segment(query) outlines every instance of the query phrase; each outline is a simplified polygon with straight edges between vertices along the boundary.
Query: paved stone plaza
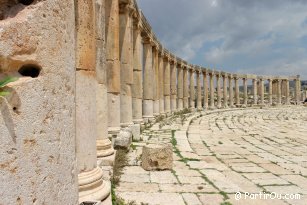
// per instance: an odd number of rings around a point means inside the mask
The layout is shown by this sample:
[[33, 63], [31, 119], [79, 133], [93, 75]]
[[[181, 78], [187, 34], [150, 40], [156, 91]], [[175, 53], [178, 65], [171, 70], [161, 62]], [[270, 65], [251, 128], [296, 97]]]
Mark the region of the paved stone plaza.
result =
[[[161, 130], [156, 123], [151, 129], [144, 132], [145, 138], [143, 142], [133, 143], [137, 146], [129, 155], [129, 166], [126, 166], [121, 177], [119, 185], [116, 189], [116, 194], [126, 201], [134, 201], [139, 204], [163, 204], [167, 205], [174, 204], [178, 205], [193, 204], [213, 205], [218, 204], [251, 204], [274, 204], [278, 205], [289, 204], [307, 204], [307, 109], [302, 107], [258, 109], [246, 109], [211, 111], [196, 113], [188, 117], [183, 126], [179, 123], [164, 126]], [[157, 141], [172, 142], [174, 150], [173, 171], [144, 171], [140, 166], [140, 157], [143, 145], [147, 143], [156, 143]], [[281, 194], [301, 194], [301, 200], [279, 199], [252, 199], [244, 199], [244, 192], [257, 194], [261, 192]], [[242, 200], [235, 200], [235, 192], [241, 192]], [[172, 135], [172, 129], [177, 129]]]

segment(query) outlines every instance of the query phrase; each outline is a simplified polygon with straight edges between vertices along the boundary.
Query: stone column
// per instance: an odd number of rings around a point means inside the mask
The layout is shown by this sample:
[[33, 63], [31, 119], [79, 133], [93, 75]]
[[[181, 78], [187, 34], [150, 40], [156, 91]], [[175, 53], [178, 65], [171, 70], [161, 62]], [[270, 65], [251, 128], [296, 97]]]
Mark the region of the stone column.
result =
[[144, 63], [145, 67], [144, 68], [143, 93], [143, 118], [145, 121], [152, 120], [154, 119], [153, 110], [153, 99], [154, 95], [153, 91], [154, 81], [153, 76], [154, 74], [152, 61], [153, 63], [152, 54], [152, 43], [153, 43], [151, 39], [145, 36], [144, 41]]
[[269, 96], [269, 105], [272, 105], [273, 101], [272, 98], [273, 92], [272, 94], [273, 90], [272, 79], [268, 79], [269, 85], [269, 94], [268, 92]]
[[161, 49], [159, 52], [159, 59], [158, 57], [159, 65], [159, 80], [158, 84], [159, 88], [159, 110], [161, 115], [165, 114], [164, 99], [164, 67], [163, 54]]
[[214, 109], [215, 108], [214, 99], [215, 101], [214, 97], [215, 99], [214, 93], [215, 87], [214, 89], [214, 84], [213, 79], [214, 81], [213, 77], [214, 79], [214, 74], [212, 71], [210, 74], [209, 72], [210, 82], [210, 103], [209, 107], [210, 109]]
[[176, 60], [173, 59], [171, 62], [170, 72], [171, 72], [170, 80], [171, 92], [171, 111], [174, 112], [177, 110], [177, 88], [176, 83], [177, 85], [176, 81], [177, 71]]
[[285, 81], [285, 91], [286, 101], [286, 105], [290, 105], [290, 92], [289, 81], [287, 78]]
[[228, 107], [228, 103], [227, 90], [227, 80], [225, 72], [222, 76], [223, 80], [223, 107], [226, 108]]
[[[97, 126], [96, 91], [98, 87], [97, 82], [103, 82], [103, 75], [100, 62], [96, 62], [96, 60], [102, 60], [95, 57], [104, 53], [96, 53], [102, 50], [95, 50], [101, 45], [95, 45], [104, 38], [100, 32], [95, 32], [95, 10], [93, 1], [78, 1], [76, 5], [77, 12], [76, 21], [76, 35], [77, 39], [76, 44], [76, 116], [76, 153], [78, 170], [79, 198], [79, 202], [94, 200], [104, 200], [110, 193], [110, 183], [103, 180], [102, 176], [103, 176], [101, 168], [97, 166], [96, 142], [98, 134]], [[96, 66], [100, 66], [97, 69], [100, 75], [96, 79]], [[103, 92], [103, 86], [99, 86], [99, 95]], [[103, 6], [101, 1], [97, 3], [101, 3], [95, 6]]]
[[232, 109], [234, 107], [233, 96], [233, 83], [232, 81], [233, 77], [231, 73], [228, 78], [229, 84], [229, 105]]
[[197, 77], [197, 109], [200, 109], [198, 110], [202, 109], [202, 101], [201, 99], [202, 97], [201, 83], [200, 76], [200, 72], [202, 71], [198, 70], [197, 71], [196, 75]]
[[158, 116], [160, 113], [159, 106], [159, 69], [158, 52], [158, 48], [156, 45], [153, 50], [153, 68], [154, 76], [153, 74], [154, 80], [153, 90], [154, 94], [154, 103], [153, 108], [154, 116]]
[[217, 89], [216, 87], [217, 91], [217, 108], [220, 109], [221, 107], [221, 94], [220, 79], [220, 73], [218, 72], [216, 73], [216, 77]]
[[190, 70], [190, 108], [193, 110], [195, 107], [195, 91], [194, 76], [194, 71], [192, 67]]
[[244, 92], [244, 102], [243, 102], [245, 107], [247, 107], [248, 100], [247, 85], [247, 78], [245, 78], [247, 77], [243, 78], [243, 82]]
[[277, 79], [277, 105], [281, 105], [282, 102], [281, 93], [282, 95], [281, 90], [281, 79]]
[[134, 24], [133, 39], [133, 45], [134, 43], [133, 50], [133, 75], [132, 96], [132, 104], [133, 118], [133, 122], [136, 124], [140, 124], [143, 122], [142, 105], [143, 92], [142, 67], [142, 41], [140, 27], [140, 21], [139, 19], [135, 19]]
[[188, 70], [186, 66], [185, 66], [183, 70], [183, 106], [184, 108], [188, 108], [189, 106], [188, 98], [189, 98], [188, 80]]
[[300, 83], [301, 85], [300, 78], [299, 74], [295, 80], [294, 79], [295, 83], [295, 100], [297, 105], [301, 104], [300, 99], [300, 86], [301, 88]]
[[256, 105], [258, 104], [257, 87], [257, 79], [254, 78], [253, 81], [253, 97], [254, 101], [253, 104]]
[[263, 107], [264, 103], [264, 82], [262, 78], [261, 77], [259, 81], [260, 91], [260, 103]]
[[170, 68], [169, 57], [167, 56], [165, 56], [163, 60], [164, 60], [164, 106], [166, 114], [171, 112], [170, 104]]
[[118, 0], [105, 0], [106, 32], [106, 55], [107, 77], [107, 82], [108, 88], [107, 86], [108, 96], [108, 132], [113, 135], [117, 135], [120, 130], [120, 72], [119, 49], [119, 4]]
[[178, 110], [182, 110], [183, 108], [183, 91], [184, 93], [183, 88], [183, 70], [182, 65], [179, 65], [178, 68]]
[[96, 30], [95, 28], [96, 34], [96, 70], [97, 86], [96, 90], [97, 122], [97, 157], [103, 157], [108, 156], [113, 154], [114, 152], [111, 142], [108, 138], [108, 113], [107, 115], [108, 110], [107, 91], [107, 81], [106, 77], [107, 73], [106, 63], [105, 42], [105, 12], [104, 7], [105, 9], [105, 4], [103, 0], [99, 0], [95, 2], [95, 10], [96, 14], [95, 16]]
[[133, 73], [133, 41], [132, 43], [133, 38], [132, 10], [130, 4], [126, 2], [124, 3], [120, 1], [119, 8], [119, 12], [120, 16], [119, 18], [120, 22], [119, 31], [119, 37], [120, 59], [120, 76], [121, 74], [120, 83], [120, 123], [121, 127], [125, 127], [129, 126], [133, 124], [132, 111], [132, 95]]
[[204, 71], [203, 74], [203, 78], [204, 94], [204, 108], [207, 109], [208, 109], [208, 84], [207, 71]]
[[239, 82], [239, 77], [235, 76], [234, 80], [235, 78], [235, 102], [236, 106], [239, 106], [240, 104], [240, 93], [239, 88], [239, 84], [238, 80]]

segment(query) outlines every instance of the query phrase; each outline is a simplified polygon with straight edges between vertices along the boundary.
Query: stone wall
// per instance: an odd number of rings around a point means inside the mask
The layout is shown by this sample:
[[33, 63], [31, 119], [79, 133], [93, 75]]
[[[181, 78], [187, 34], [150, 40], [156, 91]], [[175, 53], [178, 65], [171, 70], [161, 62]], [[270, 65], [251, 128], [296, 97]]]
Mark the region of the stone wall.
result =
[[[0, 196], [0, 204], [75, 204], [87, 200], [103, 200], [110, 195], [110, 183], [103, 178], [102, 170], [97, 164], [97, 157], [101, 162], [115, 154], [108, 136], [115, 138], [121, 129], [152, 121], [159, 115], [168, 115], [184, 109], [199, 110], [254, 106], [261, 106], [301, 104], [300, 76], [260, 76], [245, 74], [230, 73], [191, 64], [173, 54], [162, 46], [134, 0], [81, 0], [75, 1], [43, 0], [0, 0], [0, 79], [10, 75], [20, 77], [17, 81], [10, 84], [3, 89], [11, 92], [8, 96], [0, 98], [0, 173], [1, 177]], [[252, 93], [248, 93], [248, 82], [252, 82]], [[295, 82], [294, 89], [289, 86], [290, 80]]]

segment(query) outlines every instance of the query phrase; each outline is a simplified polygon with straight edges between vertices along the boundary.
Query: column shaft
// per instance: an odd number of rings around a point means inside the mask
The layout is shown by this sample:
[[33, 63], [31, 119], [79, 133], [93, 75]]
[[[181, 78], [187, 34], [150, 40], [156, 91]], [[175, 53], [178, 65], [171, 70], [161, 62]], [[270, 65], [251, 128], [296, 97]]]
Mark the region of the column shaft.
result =
[[234, 107], [233, 96], [233, 81], [232, 83], [233, 78], [231, 74], [228, 79], [229, 83], [229, 103], [230, 107]]
[[217, 89], [216, 87], [217, 91], [217, 108], [221, 108], [221, 93], [220, 78], [220, 74], [217, 74], [216, 77]]
[[202, 109], [202, 102], [201, 97], [202, 99], [201, 84], [200, 75], [200, 71], [197, 71], [197, 75], [196, 73], [197, 77], [197, 109]]
[[119, 4], [118, 0], [105, 0], [106, 20], [106, 55], [107, 77], [107, 81], [108, 89], [107, 87], [108, 95], [108, 129], [109, 133], [113, 135], [117, 135], [120, 129], [120, 73], [119, 50]]
[[228, 103], [227, 90], [227, 80], [226, 75], [221, 76], [223, 77], [223, 107], [226, 108], [228, 107]]
[[154, 116], [156, 116], [160, 114], [159, 105], [159, 66], [158, 55], [158, 51], [156, 47], [153, 50], [153, 61], [154, 83], [153, 87], [154, 91], [154, 110]]
[[170, 64], [168, 58], [164, 58], [164, 106], [166, 114], [171, 112], [170, 103]]
[[153, 88], [154, 82], [153, 78], [154, 72], [153, 73], [152, 54], [152, 46], [150, 42], [145, 42], [144, 45], [144, 63], [145, 67], [144, 68], [143, 93], [143, 118], [145, 121], [154, 119], [153, 112], [153, 95], [154, 97]]
[[243, 78], [243, 82], [244, 92], [244, 105], [247, 106], [248, 100], [247, 85], [247, 78]]
[[164, 101], [164, 66], [163, 57], [160, 52], [159, 55], [159, 60], [158, 58], [159, 64], [159, 84], [158, 82], [159, 90], [159, 108], [160, 114], [165, 114]]
[[209, 74], [210, 80], [210, 109], [214, 109], [215, 107], [214, 100], [215, 102], [214, 89], [215, 91], [214, 85], [214, 81], [213, 77], [214, 79], [214, 74], [212, 73]]
[[142, 70], [142, 51], [141, 53], [142, 42], [139, 23], [136, 21], [134, 25], [134, 30], [133, 35], [134, 39], [133, 44], [134, 44], [133, 51], [133, 65], [134, 63], [133, 70], [133, 75], [132, 96], [132, 102], [133, 118], [133, 122], [135, 123], [139, 123], [139, 124], [143, 122], [142, 106], [143, 90], [143, 84], [142, 75], [143, 77]]
[[187, 68], [184, 68], [183, 73], [183, 96], [184, 94], [183, 99], [183, 106], [184, 108], [188, 108], [189, 106], [188, 100], [189, 96], [188, 81], [188, 72]]
[[171, 78], [170, 82], [171, 88], [171, 111], [173, 112], [177, 110], [177, 90], [176, 81], [177, 71], [176, 62], [173, 62], [171, 65], [171, 76], [170, 76]]
[[194, 71], [192, 70], [190, 70], [190, 108], [194, 109], [195, 107], [195, 91], [194, 76]]
[[264, 83], [263, 79], [261, 79], [259, 80], [260, 88], [260, 104], [263, 105], [264, 105]]
[[208, 92], [208, 79], [207, 74], [205, 71], [203, 74], [203, 78], [204, 94], [204, 108], [207, 109], [208, 109], [208, 95], [209, 97]]
[[235, 79], [235, 102], [236, 106], [240, 105], [240, 96], [239, 85], [239, 81], [238, 83], [239, 79], [237, 76]]
[[281, 81], [279, 78], [277, 81], [277, 104], [280, 105], [281, 105], [282, 101], [281, 94], [282, 96], [281, 89]]
[[120, 75], [124, 77], [122, 77], [120, 79], [120, 126], [125, 127], [133, 124], [132, 109], [132, 95], [133, 73], [133, 45], [132, 38], [133, 40], [132, 29], [132, 21], [131, 12], [129, 8], [129, 5], [124, 3], [120, 3], [120, 12], [119, 10], [120, 15], [119, 20], [120, 20], [119, 33], [119, 37], [120, 59]]
[[183, 70], [180, 64], [178, 67], [178, 110], [182, 110], [183, 108]]
[[273, 88], [272, 79], [268, 79], [269, 85], [269, 105], [272, 105], [273, 101], [272, 97], [273, 93]]
[[[98, 134], [98, 127], [97, 120], [99, 115], [97, 112], [97, 101], [96, 92], [102, 93], [102, 98], [105, 90], [102, 86], [97, 86], [97, 84], [102, 85], [104, 80], [101, 62], [96, 62], [96, 60], [101, 60], [103, 53], [97, 53], [103, 51], [99, 48], [102, 44], [103, 34], [98, 31], [95, 31], [95, 25], [100, 21], [95, 22], [100, 13], [95, 14], [95, 10], [99, 11], [99, 9], [94, 7], [101, 6], [102, 2], [97, 2], [99, 5], [93, 3], [93, 1], [78, 1], [76, 4], [77, 13], [76, 20], [77, 33], [76, 49], [76, 100], [76, 153], [78, 172], [79, 196], [79, 202], [97, 200], [101, 201], [107, 197], [110, 193], [110, 183], [103, 180], [101, 167], [97, 167], [96, 141]], [[106, 136], [101, 136], [105, 133], [99, 132], [101, 139]], [[100, 73], [96, 77], [96, 71]], [[104, 102], [98, 101], [99, 105]], [[97, 42], [99, 45], [95, 46]], [[94, 48], [90, 50], [87, 48]]]
[[286, 96], [285, 94], [286, 98], [286, 104], [289, 105], [290, 103], [290, 93], [289, 80], [287, 80], [289, 79], [285, 80], [285, 88], [286, 86], [285, 90], [286, 94], [285, 92]]
[[96, 107], [97, 107], [96, 111], [97, 129], [97, 139], [96, 143], [97, 151], [97, 157], [103, 157], [108, 156], [113, 154], [114, 152], [111, 142], [108, 138], [108, 117], [107, 112], [108, 112], [107, 89], [107, 81], [106, 77], [107, 73], [107, 69], [105, 65], [105, 60], [106, 56], [105, 49], [105, 18], [104, 1], [100, 0], [95, 2], [95, 9], [96, 13], [95, 17], [96, 29], [95, 28], [96, 34], [96, 76], [97, 80], [96, 95]]
[[258, 103], [257, 88], [257, 79], [253, 79], [253, 93], [254, 105], [257, 105]]

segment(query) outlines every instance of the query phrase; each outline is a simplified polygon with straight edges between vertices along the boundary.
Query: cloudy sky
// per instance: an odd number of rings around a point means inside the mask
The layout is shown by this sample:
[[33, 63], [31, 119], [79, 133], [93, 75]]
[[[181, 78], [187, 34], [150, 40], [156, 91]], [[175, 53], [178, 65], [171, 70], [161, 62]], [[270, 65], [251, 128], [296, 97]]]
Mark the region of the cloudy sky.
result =
[[221, 70], [242, 73], [249, 73], [269, 75], [290, 75], [301, 74], [302, 79], [307, 80], [307, 0], [138, 0], [138, 4], [151, 25], [155, 33], [163, 45], [177, 55], [193, 64], [201, 65], [205, 67], [216, 68]]

